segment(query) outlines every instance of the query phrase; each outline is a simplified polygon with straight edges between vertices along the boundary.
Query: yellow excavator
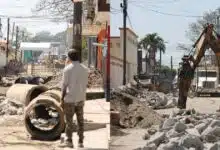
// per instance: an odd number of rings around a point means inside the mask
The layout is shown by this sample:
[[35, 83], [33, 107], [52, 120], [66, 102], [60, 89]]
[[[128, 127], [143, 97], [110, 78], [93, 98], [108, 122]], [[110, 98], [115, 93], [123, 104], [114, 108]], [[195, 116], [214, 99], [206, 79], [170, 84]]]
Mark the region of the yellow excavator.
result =
[[179, 100], [178, 98], [178, 107], [182, 109], [185, 109], [186, 107], [187, 98], [189, 89], [190, 89], [192, 80], [193, 80], [195, 71], [199, 64], [202, 58], [204, 57], [206, 50], [210, 48], [215, 53], [217, 60], [218, 66], [220, 63], [220, 36], [214, 29], [214, 25], [212, 24], [206, 24], [203, 31], [193, 46], [193, 49], [191, 49], [195, 51], [191, 51], [188, 55], [184, 55], [182, 59], [181, 66], [178, 76]]

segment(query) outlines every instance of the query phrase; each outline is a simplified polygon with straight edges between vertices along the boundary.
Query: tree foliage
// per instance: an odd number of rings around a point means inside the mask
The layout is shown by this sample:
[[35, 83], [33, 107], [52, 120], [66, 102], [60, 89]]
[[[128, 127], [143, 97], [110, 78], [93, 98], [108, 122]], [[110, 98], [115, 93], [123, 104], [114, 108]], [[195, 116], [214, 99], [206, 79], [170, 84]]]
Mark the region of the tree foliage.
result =
[[73, 12], [73, 5], [71, 0], [38, 0], [38, 3], [36, 4], [36, 8], [32, 11], [36, 13], [43, 12], [44, 14], [47, 13], [45, 14], [50, 14], [52, 16], [58, 17], [58, 16], [66, 18], [72, 16]]
[[143, 47], [145, 49], [149, 51], [152, 50], [156, 52], [159, 50], [161, 50], [164, 54], [166, 49], [166, 48], [164, 39], [161, 37], [156, 33], [151, 33], [153, 34], [148, 34], [142, 39], [140, 41], [138, 45], [139, 48]]

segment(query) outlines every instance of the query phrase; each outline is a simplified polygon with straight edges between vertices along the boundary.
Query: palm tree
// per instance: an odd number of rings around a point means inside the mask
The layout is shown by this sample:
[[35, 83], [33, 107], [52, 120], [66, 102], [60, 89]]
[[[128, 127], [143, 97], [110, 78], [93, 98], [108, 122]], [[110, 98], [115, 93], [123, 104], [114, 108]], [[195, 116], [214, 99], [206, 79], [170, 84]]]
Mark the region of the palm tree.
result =
[[160, 37], [157, 33], [150, 33], [152, 34], [147, 34], [144, 38], [140, 40], [138, 47], [140, 48], [144, 48], [146, 50], [150, 52], [148, 53], [153, 53], [154, 55], [154, 62], [156, 62], [156, 54], [158, 51], [159, 49], [160, 53], [160, 68], [162, 64], [161, 62], [162, 60], [161, 56], [162, 58], [162, 53], [165, 53], [166, 48], [165, 44], [166, 42], [162, 39], [164, 38]]

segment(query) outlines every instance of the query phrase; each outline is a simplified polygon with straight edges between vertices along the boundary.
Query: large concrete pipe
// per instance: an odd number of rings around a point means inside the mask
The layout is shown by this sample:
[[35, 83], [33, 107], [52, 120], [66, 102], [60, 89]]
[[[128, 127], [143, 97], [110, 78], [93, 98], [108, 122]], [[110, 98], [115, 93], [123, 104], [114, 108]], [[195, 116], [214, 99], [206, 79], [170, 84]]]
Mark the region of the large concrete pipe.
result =
[[[58, 102], [60, 103], [61, 99], [61, 91], [53, 89], [51, 90], [49, 90], [45, 92], [40, 94], [39, 97], [39, 98], [43, 96], [48, 96], [54, 99]], [[38, 118], [49, 119], [50, 117], [48, 111], [47, 111], [45, 106], [44, 105], [40, 105], [40, 106], [35, 107], [36, 117]]]
[[61, 101], [61, 97], [62, 95], [60, 90], [58, 89], [53, 89], [49, 90], [39, 95], [46, 95], [51, 97], [55, 99], [56, 100], [58, 101], [56, 102], [60, 102]]
[[25, 105], [23, 106], [27, 106], [30, 102], [31, 101], [39, 95], [44, 92], [48, 90], [48, 88], [44, 86], [40, 85], [36, 85], [22, 84], [15, 84], [11, 86], [6, 93], [6, 97], [15, 99], [23, 104]]
[[[31, 101], [29, 105], [26, 107], [25, 114], [25, 126], [27, 130], [31, 135], [34, 138], [41, 140], [53, 140], [59, 138], [62, 132], [64, 131], [65, 127], [64, 117], [63, 110], [60, 106], [60, 104], [59, 100], [54, 98], [54, 97], [57, 97], [58, 97], [55, 93], [57, 92], [55, 91], [49, 91], [51, 92], [47, 92], [40, 95]], [[49, 108], [53, 107], [53, 108], [58, 114], [58, 116], [56, 118], [57, 122], [56, 125], [54, 125], [52, 129], [47, 130], [41, 129], [35, 126], [31, 119], [31, 112], [33, 109], [34, 111], [36, 107], [40, 107], [38, 106], [43, 106]], [[49, 93], [53, 93], [53, 97], [48, 94]], [[57, 96], [54, 96], [55, 94]], [[48, 112], [50, 111], [48, 110], [47, 110]]]

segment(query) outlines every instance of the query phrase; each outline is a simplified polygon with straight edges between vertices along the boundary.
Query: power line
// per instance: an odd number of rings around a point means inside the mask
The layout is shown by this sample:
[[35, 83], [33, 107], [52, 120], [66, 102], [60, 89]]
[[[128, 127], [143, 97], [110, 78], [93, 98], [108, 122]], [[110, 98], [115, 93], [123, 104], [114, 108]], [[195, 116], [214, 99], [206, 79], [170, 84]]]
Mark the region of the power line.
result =
[[133, 4], [134, 6], [147, 10], [160, 14], [170, 16], [180, 17], [195, 18], [199, 18], [204, 16], [190, 15], [176, 14], [171, 13], [163, 12], [157, 10], [146, 8], [145, 6], [138, 4], [140, 5], [136, 4]]

